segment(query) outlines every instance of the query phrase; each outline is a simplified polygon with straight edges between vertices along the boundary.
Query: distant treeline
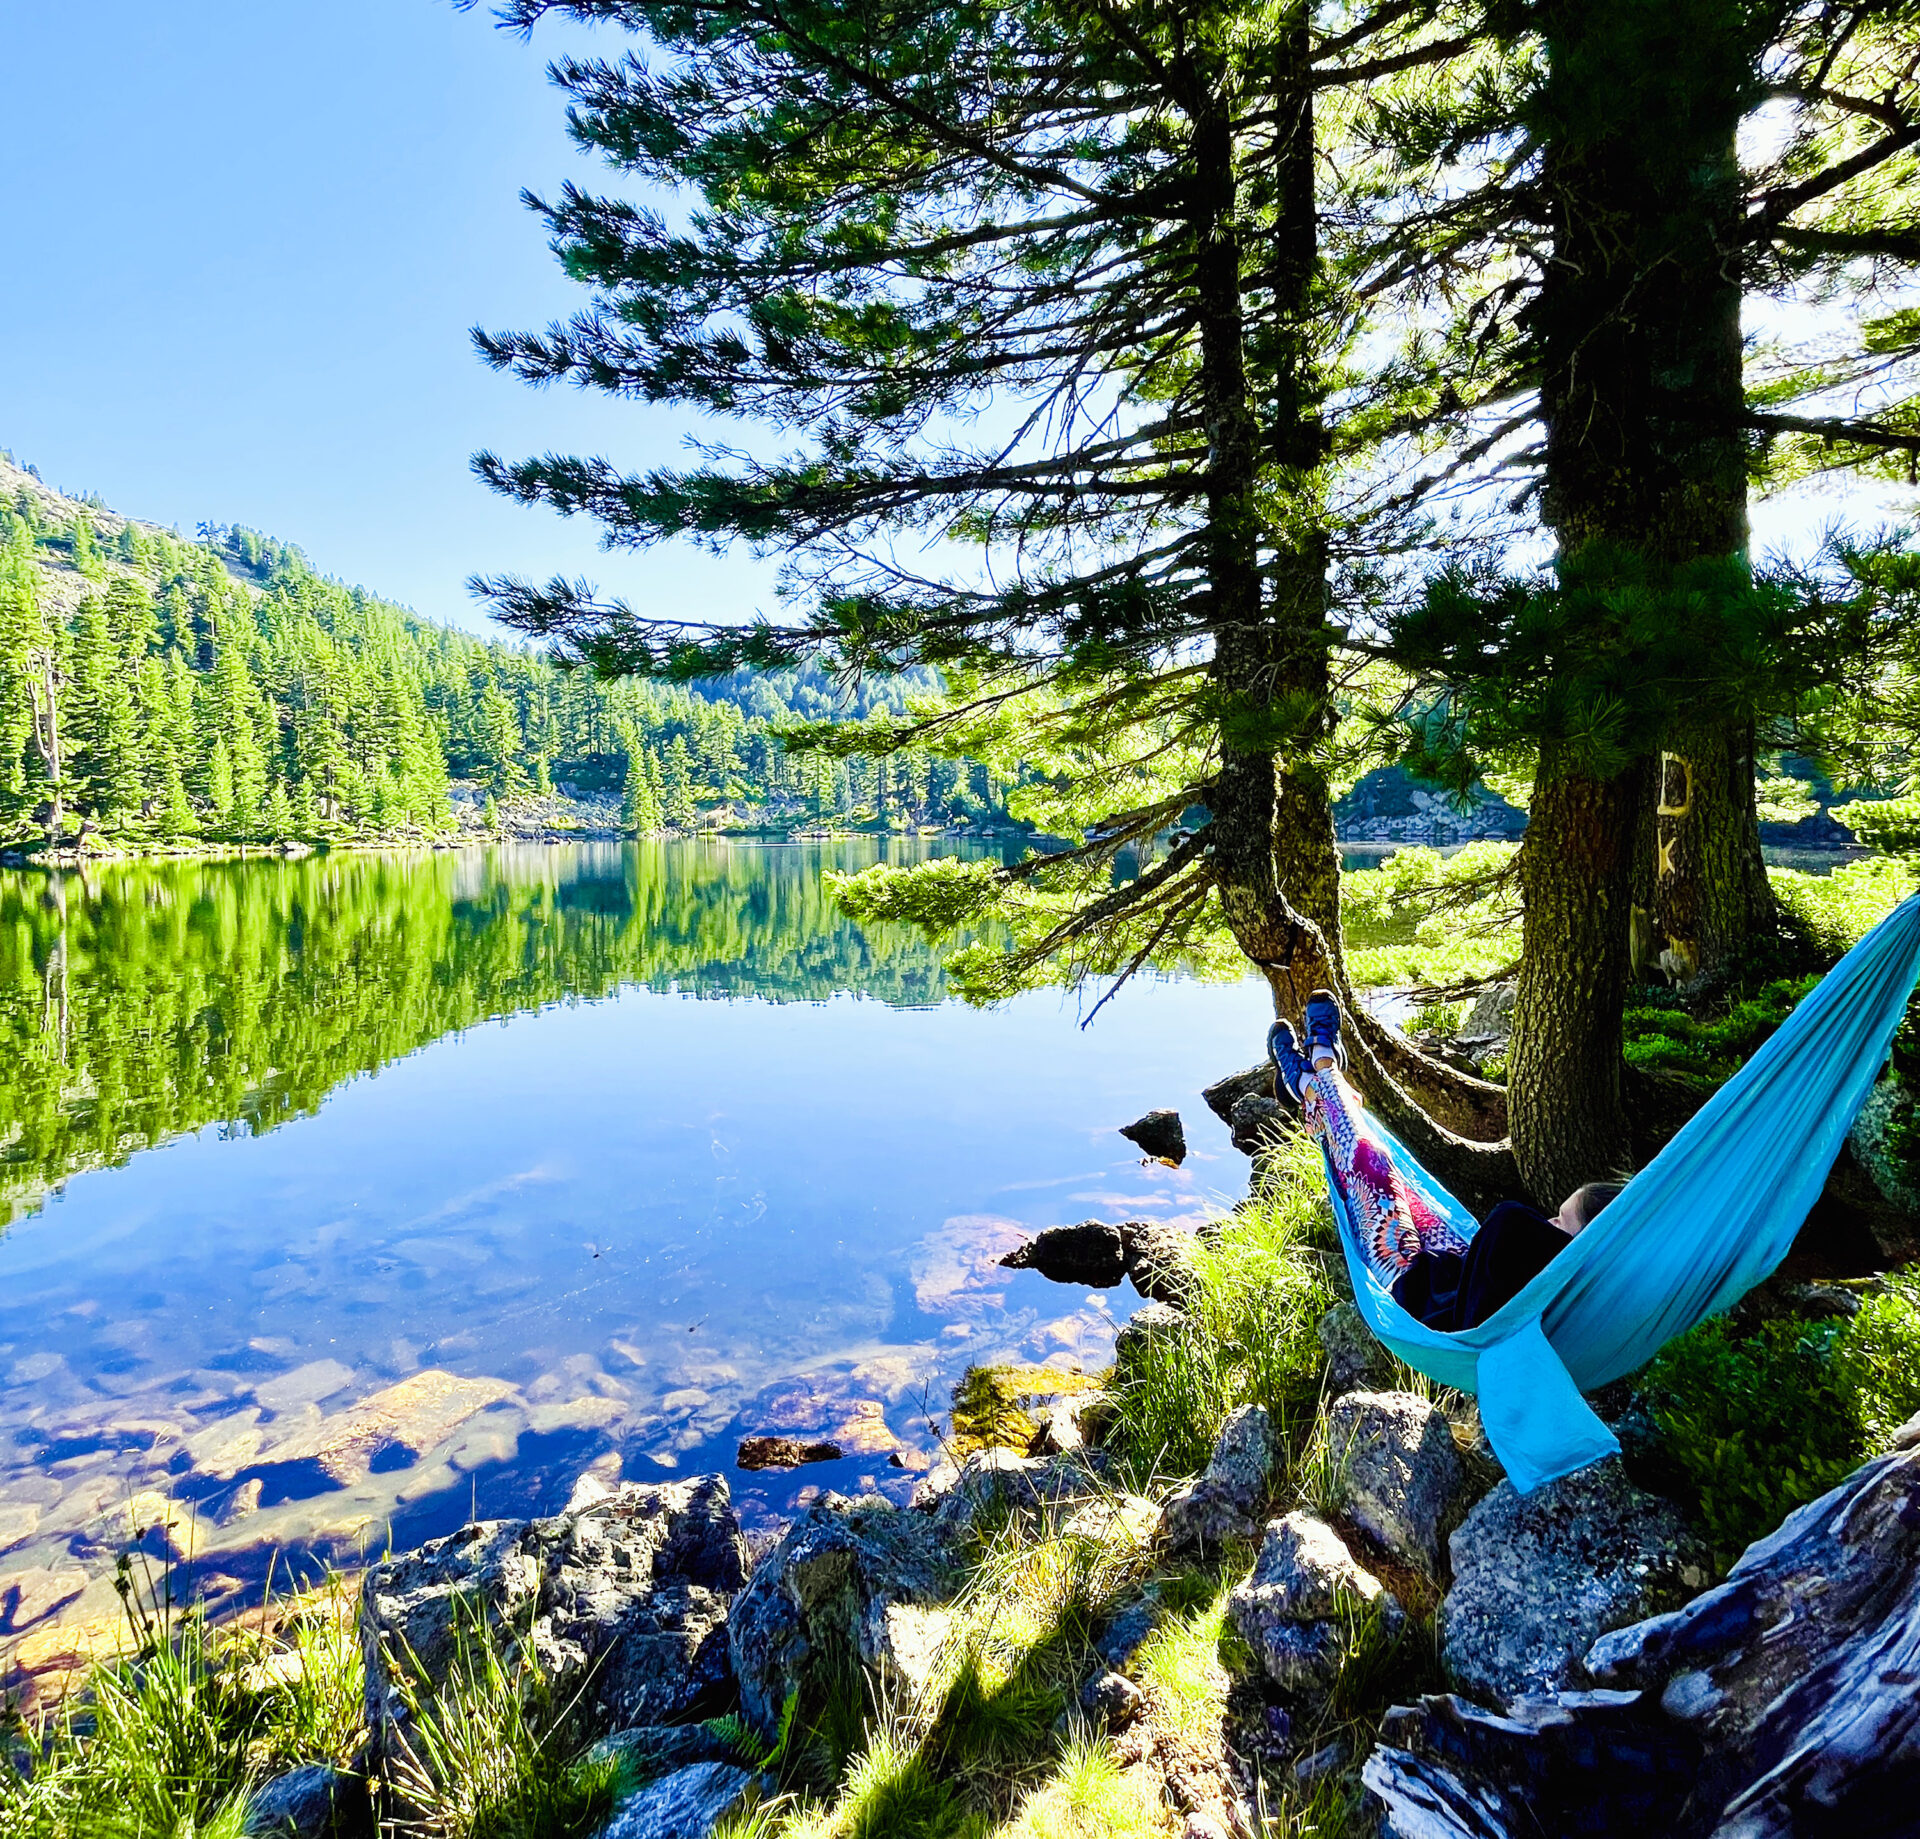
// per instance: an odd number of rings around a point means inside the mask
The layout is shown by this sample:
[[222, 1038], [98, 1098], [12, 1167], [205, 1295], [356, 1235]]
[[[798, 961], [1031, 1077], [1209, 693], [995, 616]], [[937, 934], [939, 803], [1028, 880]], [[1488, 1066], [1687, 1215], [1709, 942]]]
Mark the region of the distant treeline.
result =
[[[427, 838], [453, 829], [450, 780], [476, 781], [500, 800], [555, 788], [623, 793], [629, 829], [691, 829], [717, 805], [797, 823], [941, 824], [1004, 817], [1003, 788], [982, 766], [910, 752], [879, 761], [784, 753], [770, 730], [785, 723], [897, 710], [931, 678], [871, 682], [843, 691], [816, 670], [736, 679], [690, 690], [639, 682], [605, 684], [518, 649], [424, 622], [399, 606], [317, 575], [298, 549], [245, 529], [203, 526], [195, 541], [129, 524], [106, 536], [83, 506], [61, 522], [26, 488], [0, 507], [0, 844], [90, 834], [115, 843]], [[48, 569], [79, 576], [77, 607], [65, 613]]]

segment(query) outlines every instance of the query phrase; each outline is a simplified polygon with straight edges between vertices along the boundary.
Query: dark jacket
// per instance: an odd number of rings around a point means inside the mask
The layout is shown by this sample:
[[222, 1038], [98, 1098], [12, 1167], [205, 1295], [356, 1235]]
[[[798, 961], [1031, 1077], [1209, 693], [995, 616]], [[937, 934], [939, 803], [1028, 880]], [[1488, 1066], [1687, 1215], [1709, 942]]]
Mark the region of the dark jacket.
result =
[[1533, 1206], [1507, 1201], [1492, 1209], [1464, 1253], [1420, 1253], [1393, 1286], [1393, 1297], [1411, 1314], [1435, 1329], [1454, 1332], [1480, 1324], [1499, 1309], [1572, 1242], [1570, 1237]]

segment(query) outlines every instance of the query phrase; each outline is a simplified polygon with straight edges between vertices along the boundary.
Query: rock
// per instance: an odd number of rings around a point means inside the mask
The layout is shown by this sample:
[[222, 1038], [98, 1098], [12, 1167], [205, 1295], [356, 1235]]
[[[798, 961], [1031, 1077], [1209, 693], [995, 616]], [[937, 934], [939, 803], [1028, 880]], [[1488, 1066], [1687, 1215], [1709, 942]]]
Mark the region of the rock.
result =
[[655, 1782], [625, 1802], [601, 1833], [600, 1839], [706, 1839], [719, 1822], [740, 1810], [761, 1791], [762, 1779], [742, 1767], [724, 1762], [708, 1761], [683, 1768]]
[[1073, 1453], [1045, 1458], [1023, 1457], [1001, 1447], [977, 1451], [948, 1476], [934, 1471], [915, 1490], [913, 1505], [931, 1508], [950, 1534], [966, 1530], [985, 1512], [1031, 1512], [1111, 1499], [1088, 1453]]
[[1896, 1450], [1910, 1449], [1920, 1444], [1920, 1411], [1900, 1426], [1892, 1435], [1891, 1447]]
[[1912, 1690], [1920, 1624], [1920, 1451], [1879, 1457], [1747, 1550], [1724, 1583], [1684, 1606], [1602, 1636], [1586, 1655], [1586, 1671], [1620, 1689], [1570, 1692], [1523, 1702], [1497, 1717], [1454, 1697], [1389, 1711], [1364, 1780], [1385, 1805], [1388, 1834], [1491, 1839], [1548, 1832], [1712, 1834], [1713, 1839], [1786, 1839], [1805, 1834], [1896, 1836], [1911, 1831], [1920, 1782], [1920, 1697]]
[[1119, 1133], [1137, 1145], [1148, 1156], [1179, 1165], [1186, 1157], [1187, 1147], [1180, 1115], [1173, 1109], [1155, 1109], [1128, 1125], [1120, 1126]]
[[1511, 1039], [1512, 1021], [1517, 993], [1517, 984], [1509, 980], [1490, 985], [1479, 993], [1467, 1010], [1457, 1032], [1462, 1038], [1493, 1043]]
[[1094, 1640], [1094, 1649], [1109, 1670], [1118, 1671], [1126, 1667], [1154, 1629], [1158, 1618], [1159, 1602], [1150, 1595], [1118, 1612]]
[[589, 1760], [620, 1763], [630, 1779], [647, 1781], [700, 1762], [732, 1760], [730, 1745], [703, 1723], [639, 1726], [614, 1732], [590, 1745]]
[[33, 1567], [0, 1574], [0, 1629], [10, 1634], [18, 1634], [78, 1597], [86, 1590], [89, 1578], [82, 1570], [58, 1571], [43, 1567]]
[[1244, 1154], [1254, 1157], [1272, 1146], [1281, 1136], [1290, 1119], [1290, 1113], [1271, 1095], [1249, 1094], [1236, 1101], [1229, 1121], [1233, 1146]]
[[1090, 1219], [1076, 1225], [1048, 1228], [998, 1260], [1003, 1267], [1035, 1269], [1052, 1281], [1107, 1289], [1118, 1285], [1127, 1272], [1126, 1246], [1122, 1227]]
[[1121, 1328], [1116, 1338], [1114, 1353], [1115, 1366], [1122, 1367], [1139, 1356], [1140, 1350], [1157, 1337], [1177, 1334], [1184, 1330], [1188, 1318], [1181, 1312], [1165, 1303], [1149, 1302], [1136, 1311]]
[[1201, 1097], [1222, 1123], [1232, 1126], [1234, 1109], [1240, 1099], [1251, 1096], [1273, 1098], [1274, 1076], [1271, 1063], [1262, 1063], [1225, 1076], [1203, 1089]]
[[1383, 1390], [1391, 1387], [1395, 1369], [1390, 1355], [1372, 1334], [1358, 1308], [1352, 1302], [1340, 1302], [1330, 1307], [1318, 1325], [1318, 1336], [1327, 1357], [1324, 1386], [1330, 1399], [1355, 1390]]
[[358, 1626], [366, 1668], [366, 1715], [373, 1757], [383, 1759], [409, 1720], [401, 1669], [436, 1690], [456, 1661], [463, 1632], [460, 1615], [471, 1612], [529, 1642], [555, 1695], [563, 1701], [591, 1679], [578, 1710], [584, 1734], [681, 1717], [716, 1698], [727, 1683], [727, 1604], [745, 1583], [746, 1553], [724, 1478], [711, 1475], [679, 1484], [629, 1485], [579, 1511], [546, 1520], [481, 1522], [368, 1570], [362, 1589]]
[[829, 1495], [812, 1505], [760, 1562], [729, 1616], [728, 1643], [745, 1715], [771, 1733], [791, 1692], [810, 1708], [842, 1686], [850, 1663], [871, 1668], [884, 1684], [923, 1684], [949, 1625], [943, 1606], [955, 1582], [948, 1527], [936, 1514], [897, 1510], [884, 1500]]
[[1199, 1285], [1192, 1263], [1193, 1234], [1176, 1227], [1154, 1222], [1130, 1222], [1123, 1228], [1127, 1274], [1135, 1290], [1145, 1299], [1164, 1303], [1177, 1308], [1187, 1308], [1196, 1298]]
[[1346, 1646], [1346, 1633], [1355, 1616], [1377, 1608], [1397, 1630], [1404, 1618], [1398, 1604], [1372, 1575], [1357, 1564], [1333, 1528], [1305, 1512], [1295, 1511], [1269, 1524], [1256, 1564], [1248, 1579], [1229, 1594], [1228, 1609], [1238, 1632], [1257, 1656], [1269, 1680], [1286, 1691], [1305, 1696], [1324, 1695], [1334, 1684]]
[[1056, 1399], [1038, 1413], [1038, 1424], [1026, 1452], [1031, 1458], [1069, 1453], [1082, 1448], [1086, 1442], [1081, 1416], [1097, 1394]]
[[743, 1471], [793, 1467], [808, 1463], [840, 1459], [844, 1453], [838, 1443], [829, 1440], [803, 1443], [787, 1436], [757, 1435], [741, 1440], [735, 1462]]
[[1160, 1534], [1162, 1510], [1150, 1500], [1136, 1494], [1101, 1492], [1066, 1514], [1060, 1522], [1060, 1531], [1066, 1537], [1087, 1539], [1112, 1552], [1143, 1549], [1154, 1543]]
[[1181, 1831], [1181, 1839], [1231, 1839], [1230, 1830], [1224, 1822], [1213, 1814], [1202, 1811], [1195, 1811], [1186, 1815]]
[[1907, 1165], [1893, 1154], [1891, 1143], [1892, 1126], [1906, 1121], [1913, 1103], [1907, 1085], [1897, 1076], [1889, 1072], [1875, 1085], [1851, 1125], [1847, 1140], [1856, 1160], [1880, 1195], [1889, 1203], [1909, 1214], [1920, 1213], [1920, 1192]]
[[1110, 1728], [1119, 1728], [1139, 1715], [1145, 1696], [1140, 1687], [1117, 1671], [1108, 1671], [1094, 1677], [1081, 1692], [1081, 1705], [1095, 1720]]
[[1447, 1419], [1437, 1407], [1411, 1393], [1354, 1391], [1336, 1399], [1325, 1414], [1331, 1457], [1341, 1470], [1344, 1511], [1354, 1524], [1394, 1557], [1436, 1578], [1440, 1568], [1442, 1524], [1462, 1487], [1465, 1476]]
[[1602, 1634], [1671, 1607], [1705, 1579], [1700, 1554], [1675, 1507], [1631, 1484], [1618, 1458], [1609, 1458], [1522, 1497], [1504, 1480], [1474, 1507], [1449, 1541], [1454, 1583], [1441, 1609], [1444, 1668], [1459, 1691], [1492, 1704], [1545, 1694], [1584, 1680], [1580, 1661]]
[[1299, 1759], [1293, 1764], [1293, 1774], [1296, 1785], [1305, 1788], [1310, 1788], [1324, 1778], [1336, 1774], [1346, 1765], [1350, 1752], [1347, 1744], [1343, 1739], [1336, 1738]]
[[248, 1798], [244, 1831], [261, 1839], [373, 1839], [374, 1821], [366, 1780], [359, 1776], [319, 1764], [300, 1767], [266, 1782]]
[[1174, 1491], [1165, 1504], [1163, 1530], [1173, 1548], [1216, 1552], [1233, 1539], [1252, 1537], [1259, 1531], [1279, 1448], [1270, 1417], [1263, 1406], [1245, 1404], [1231, 1412], [1222, 1428], [1204, 1474]]

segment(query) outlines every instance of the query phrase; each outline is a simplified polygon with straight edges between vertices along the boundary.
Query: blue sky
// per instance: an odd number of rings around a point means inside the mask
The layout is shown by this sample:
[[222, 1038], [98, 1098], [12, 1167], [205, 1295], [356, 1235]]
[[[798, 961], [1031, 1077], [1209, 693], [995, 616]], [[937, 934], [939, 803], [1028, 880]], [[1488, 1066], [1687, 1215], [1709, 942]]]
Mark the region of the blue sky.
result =
[[551, 54], [621, 36], [544, 30], [530, 45], [444, 0], [199, 0], [163, 7], [112, 0], [32, 5], [0, 5], [0, 120], [5, 123], [8, 264], [0, 296], [0, 443], [62, 490], [95, 490], [115, 509], [189, 530], [201, 520], [247, 524], [300, 544], [322, 570], [469, 627], [488, 623], [461, 586], [469, 572], [582, 573], [662, 610], [739, 616], [771, 602], [771, 568], [678, 546], [639, 557], [600, 553], [591, 525], [495, 499], [466, 470], [473, 449], [602, 451], [630, 468], [679, 459], [690, 419], [561, 390], [537, 392], [482, 367], [466, 329], [541, 324], [585, 299], [560, 273], [518, 191], [601, 174], [566, 139], [562, 98], [544, 77]]
[[[771, 604], [772, 566], [675, 545], [637, 556], [600, 553], [592, 526], [493, 498], [467, 472], [473, 450], [601, 452], [630, 469], [682, 458], [691, 417], [562, 390], [537, 392], [480, 366], [467, 328], [538, 325], [581, 304], [517, 197], [522, 186], [551, 192], [565, 176], [620, 184], [580, 156], [565, 136], [562, 99], [544, 77], [548, 56], [597, 41], [587, 29], [545, 27], [530, 45], [444, 0], [194, 0], [166, 7], [111, 0], [31, 5], [0, 5], [0, 119], [5, 125], [8, 266], [0, 292], [0, 442], [60, 489], [97, 491], [113, 508], [189, 530], [201, 520], [247, 524], [300, 544], [322, 570], [476, 629], [488, 624], [461, 585], [470, 572], [581, 573], [660, 612], [730, 619]], [[1810, 496], [1755, 511], [1757, 545], [1801, 542], [1836, 514], [1872, 523], [1890, 507], [1886, 493]]]

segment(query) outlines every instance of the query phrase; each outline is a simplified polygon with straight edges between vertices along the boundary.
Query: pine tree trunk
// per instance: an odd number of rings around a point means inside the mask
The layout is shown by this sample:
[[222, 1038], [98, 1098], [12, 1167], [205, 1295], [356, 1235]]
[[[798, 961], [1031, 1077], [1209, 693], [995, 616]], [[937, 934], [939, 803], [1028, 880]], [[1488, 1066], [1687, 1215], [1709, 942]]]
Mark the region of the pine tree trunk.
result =
[[[1202, 373], [1210, 447], [1208, 476], [1209, 566], [1217, 615], [1212, 673], [1223, 711], [1219, 768], [1210, 793], [1212, 866], [1225, 917], [1241, 948], [1267, 977], [1277, 1013], [1297, 1018], [1310, 992], [1324, 985], [1341, 994], [1356, 1036], [1353, 1073], [1368, 1101], [1421, 1148], [1463, 1180], [1475, 1140], [1499, 1139], [1505, 1131], [1504, 1093], [1427, 1058], [1356, 1003], [1342, 964], [1339, 857], [1330, 800], [1314, 753], [1332, 726], [1325, 539], [1317, 530], [1295, 530], [1267, 556], [1263, 589], [1257, 488], [1261, 451], [1249, 387], [1243, 306], [1245, 256], [1236, 221], [1238, 185], [1227, 109], [1198, 124], [1195, 148], [1200, 191], [1214, 207], [1197, 229], [1195, 275], [1200, 306]], [[1297, 10], [1272, 43], [1282, 70], [1274, 91], [1298, 98], [1286, 115], [1293, 132], [1280, 137], [1272, 176], [1273, 228], [1264, 243], [1262, 279], [1273, 291], [1277, 308], [1264, 332], [1262, 381], [1272, 394], [1269, 447], [1275, 461], [1301, 477], [1310, 475], [1327, 453], [1308, 325], [1317, 260], [1309, 38], [1304, 13]], [[1243, 743], [1284, 712], [1286, 756], [1262, 739]]]
[[[1550, 74], [1542, 104], [1543, 174], [1553, 241], [1533, 319], [1547, 437], [1543, 511], [1564, 560], [1607, 544], [1674, 565], [1743, 554], [1747, 539], [1740, 317], [1742, 187], [1734, 143], [1751, 76], [1737, 0], [1674, 0], [1657, 10], [1613, 0], [1559, 0], [1541, 10]], [[1524, 851], [1525, 945], [1509, 1083], [1514, 1145], [1524, 1176], [1542, 1199], [1616, 1166], [1627, 1145], [1619, 1056], [1627, 963], [1634, 954], [1634, 891], [1641, 891], [1643, 960], [1680, 935], [1700, 964], [1718, 960], [1769, 913], [1753, 815], [1751, 720], [1743, 716], [1731, 728], [1705, 725], [1684, 737], [1697, 794], [1684, 814], [1648, 827], [1629, 797], [1662, 799], [1653, 764], [1608, 780], [1584, 774], [1551, 743], [1543, 748]], [[1651, 866], [1633, 861], [1635, 843], [1661, 851]]]
[[1570, 771], [1550, 748], [1543, 750], [1520, 859], [1524, 906], [1523, 945], [1509, 1053], [1509, 1111], [1513, 1149], [1521, 1176], [1540, 1204], [1551, 1207], [1585, 1181], [1608, 1178], [1628, 1167], [1630, 1132], [1624, 1101], [1620, 1030], [1628, 964], [1632, 850], [1644, 777], [1637, 768], [1605, 781]]

